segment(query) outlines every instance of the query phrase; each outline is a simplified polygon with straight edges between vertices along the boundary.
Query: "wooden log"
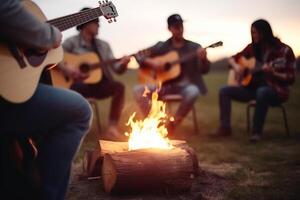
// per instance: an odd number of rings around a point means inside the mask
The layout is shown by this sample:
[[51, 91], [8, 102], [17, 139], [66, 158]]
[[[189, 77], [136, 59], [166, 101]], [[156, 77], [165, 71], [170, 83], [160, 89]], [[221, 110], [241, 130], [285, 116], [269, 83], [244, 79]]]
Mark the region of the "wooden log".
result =
[[[104, 156], [106, 153], [110, 154], [122, 152], [128, 151], [128, 142], [121, 142], [111, 141], [103, 140], [99, 140], [99, 143], [101, 151], [100, 156]], [[170, 141], [173, 146], [180, 147], [188, 147], [188, 144], [183, 140], [170, 140]]]
[[186, 191], [190, 189], [195, 176], [194, 173], [193, 159], [190, 153], [183, 149], [179, 148], [174, 148], [169, 150], [153, 149], [143, 149], [111, 154], [105, 154], [104, 157], [102, 169], [102, 179], [105, 192], [109, 193], [138, 192], [145, 191], [162, 190], [170, 192], [179, 192]]
[[[103, 160], [105, 154], [112, 154], [116, 153], [127, 152], [128, 150], [128, 142], [120, 142], [103, 140], [99, 140], [99, 148], [97, 148], [93, 151], [89, 151], [85, 152], [83, 159], [83, 174], [88, 177], [97, 177], [101, 175], [102, 166]], [[183, 140], [171, 140], [172, 145], [179, 148], [186, 149], [188, 153], [192, 156], [193, 160], [194, 172], [195, 176], [198, 176], [198, 173], [199, 169], [197, 156], [194, 150]]]
[[98, 169], [102, 167], [102, 163], [103, 159], [99, 159], [100, 151], [101, 153], [100, 147], [98, 144], [95, 149], [93, 151], [89, 150], [85, 151], [83, 157], [82, 166], [83, 176], [88, 177], [96, 177], [100, 175], [100, 173]]

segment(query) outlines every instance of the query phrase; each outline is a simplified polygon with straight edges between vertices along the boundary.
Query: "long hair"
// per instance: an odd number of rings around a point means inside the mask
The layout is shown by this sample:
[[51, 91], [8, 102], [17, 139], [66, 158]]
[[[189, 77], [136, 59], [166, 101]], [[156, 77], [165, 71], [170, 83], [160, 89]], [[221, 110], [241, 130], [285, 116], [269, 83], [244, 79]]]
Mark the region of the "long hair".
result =
[[260, 40], [259, 43], [254, 43], [252, 37], [252, 42], [256, 59], [262, 61], [263, 53], [262, 45], [267, 45], [271, 47], [271, 48], [275, 48], [277, 44], [278, 38], [276, 38], [273, 34], [273, 33], [272, 29], [270, 25], [267, 21], [263, 19], [259, 19], [259, 20], [254, 21], [251, 26], [252, 27], [254, 27], [258, 32], [260, 36]]

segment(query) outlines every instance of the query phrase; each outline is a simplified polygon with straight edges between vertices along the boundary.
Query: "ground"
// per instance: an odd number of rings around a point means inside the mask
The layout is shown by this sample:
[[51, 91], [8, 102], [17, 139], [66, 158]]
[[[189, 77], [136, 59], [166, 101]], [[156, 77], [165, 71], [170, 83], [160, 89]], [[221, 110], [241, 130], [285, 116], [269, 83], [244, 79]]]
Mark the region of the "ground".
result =
[[[72, 200], [87, 199], [91, 200], [98, 199], [150, 200], [180, 199], [180, 200], [191, 199], [300, 199], [300, 126], [299, 122], [300, 114], [300, 90], [299, 86], [300, 76], [297, 76], [297, 80], [292, 89], [290, 100], [285, 105], [287, 112], [291, 136], [286, 136], [282, 118], [282, 114], [278, 108], [270, 108], [266, 121], [264, 132], [263, 140], [256, 144], [249, 144], [249, 136], [246, 131], [246, 105], [241, 103], [234, 102], [232, 115], [233, 134], [231, 137], [215, 139], [209, 136], [218, 126], [218, 88], [226, 83], [227, 72], [212, 72], [205, 76], [209, 91], [209, 95], [198, 98], [196, 105], [198, 120], [198, 124], [200, 128], [199, 133], [194, 133], [191, 114], [187, 117], [176, 131], [175, 136], [179, 139], [184, 139], [194, 148], [197, 153], [201, 170], [200, 175], [196, 180], [190, 192], [182, 194], [172, 195], [164, 193], [153, 194], [138, 194], [129, 196], [109, 195], [104, 193], [102, 187], [101, 180], [86, 181], [77, 179], [81, 171], [81, 165], [83, 152], [87, 149], [93, 149], [98, 134], [95, 123], [86, 138], [74, 164], [71, 183], [67, 196], [67, 200]], [[133, 111], [138, 111], [132, 97], [132, 87], [137, 83], [135, 71], [131, 71], [122, 76], [116, 78], [126, 84], [126, 103], [120, 124], [120, 130], [124, 132], [128, 129], [125, 125], [129, 117]], [[109, 100], [99, 101], [101, 117], [101, 123], [105, 127], [107, 120], [109, 105]]]

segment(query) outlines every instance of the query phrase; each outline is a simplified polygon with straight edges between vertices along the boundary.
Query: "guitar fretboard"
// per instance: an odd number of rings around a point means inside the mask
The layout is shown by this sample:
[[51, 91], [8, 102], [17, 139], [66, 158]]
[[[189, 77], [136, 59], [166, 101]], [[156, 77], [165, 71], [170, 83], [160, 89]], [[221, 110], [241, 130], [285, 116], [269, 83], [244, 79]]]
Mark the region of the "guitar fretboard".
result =
[[50, 24], [55, 26], [61, 31], [63, 31], [73, 27], [76, 26], [80, 25], [97, 18], [103, 15], [103, 14], [98, 6], [97, 8], [95, 8], [87, 10], [77, 13], [72, 14], [62, 17], [47, 21], [47, 23], [51, 23]]
[[[193, 51], [191, 52], [190, 52], [184, 55], [179, 59], [170, 63], [172, 65], [178, 64], [179, 63], [183, 63], [191, 59], [196, 56], [197, 56], [198, 52], [197, 54], [197, 51]], [[204, 48], [205, 49], [209, 48], [213, 48], [218, 47], [223, 45], [223, 42], [221, 41], [214, 43]]]

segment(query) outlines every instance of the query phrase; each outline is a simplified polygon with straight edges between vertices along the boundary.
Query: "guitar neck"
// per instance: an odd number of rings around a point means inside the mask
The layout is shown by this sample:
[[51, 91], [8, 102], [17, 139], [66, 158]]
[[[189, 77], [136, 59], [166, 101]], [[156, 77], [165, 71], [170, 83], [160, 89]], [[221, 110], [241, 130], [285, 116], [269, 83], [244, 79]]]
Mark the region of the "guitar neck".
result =
[[[179, 63], [180, 64], [185, 62], [193, 58], [198, 55], [197, 51], [193, 51], [184, 55], [179, 59], [170, 63], [172, 65], [174, 65]], [[223, 45], [223, 42], [221, 41], [214, 43], [204, 48], [205, 49], [218, 47]]]
[[48, 23], [55, 26], [61, 31], [63, 31], [73, 27], [76, 26], [83, 24], [99, 17], [103, 15], [103, 14], [100, 8], [98, 7], [95, 8], [87, 10], [77, 13], [72, 14], [47, 21], [47, 23]]

